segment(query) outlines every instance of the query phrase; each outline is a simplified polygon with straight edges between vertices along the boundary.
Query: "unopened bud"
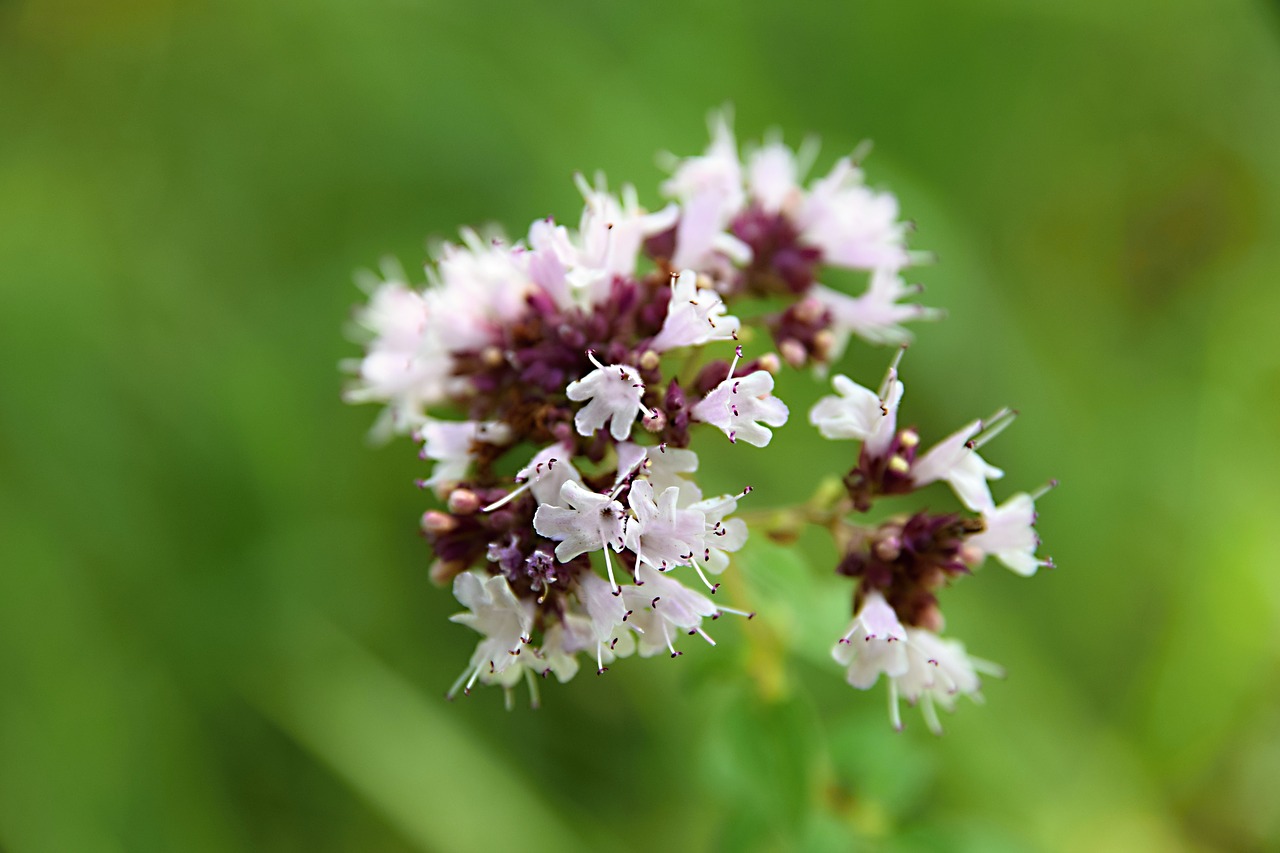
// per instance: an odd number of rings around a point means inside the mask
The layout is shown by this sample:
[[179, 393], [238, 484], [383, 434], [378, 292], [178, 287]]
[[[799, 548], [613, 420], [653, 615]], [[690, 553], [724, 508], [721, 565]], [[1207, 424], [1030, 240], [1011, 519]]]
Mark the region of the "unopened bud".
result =
[[793, 310], [794, 317], [801, 323], [808, 325], [812, 325], [822, 318], [824, 311], [823, 305], [816, 299], [809, 297], [799, 302]]
[[667, 424], [667, 417], [663, 411], [655, 408], [650, 411], [650, 414], [642, 418], [642, 426], [648, 431], [654, 433], [661, 432]]
[[505, 361], [501, 349], [495, 346], [486, 346], [481, 353], [481, 360], [487, 367], [494, 368], [502, 365]]
[[466, 564], [460, 561], [435, 560], [429, 570], [429, 577], [432, 583], [438, 586], [445, 586], [466, 569]]
[[781, 364], [780, 360], [777, 354], [773, 353], [766, 353], [757, 360], [759, 367], [771, 375], [777, 375], [780, 370]]
[[960, 548], [959, 557], [963, 563], [971, 568], [975, 568], [981, 564], [985, 558], [985, 554], [981, 549], [967, 543]]
[[879, 559], [889, 562], [896, 560], [900, 556], [901, 550], [901, 542], [899, 537], [895, 533], [888, 536], [877, 541], [873, 548], [876, 555]]
[[907, 448], [913, 448], [919, 445], [920, 441], [918, 433], [911, 427], [900, 432], [899, 437], [899, 441], [902, 447]]
[[888, 469], [894, 473], [904, 475], [908, 473], [910, 469], [910, 465], [906, 459], [900, 455], [894, 454], [888, 461]]
[[429, 510], [422, 515], [421, 526], [425, 532], [438, 535], [451, 532], [457, 528], [458, 522], [453, 516], [438, 510]]
[[937, 634], [943, 632], [945, 625], [945, 620], [940, 610], [934, 602], [921, 609], [914, 620], [916, 626]]
[[803, 366], [807, 360], [808, 355], [803, 345], [799, 341], [789, 338], [779, 343], [779, 352], [783, 359], [790, 365], [798, 368]]
[[827, 361], [835, 345], [835, 335], [828, 329], [823, 329], [814, 335], [814, 345], [815, 356], [818, 360]]
[[653, 370], [659, 367], [660, 361], [660, 357], [658, 353], [651, 349], [647, 349], [641, 356], [639, 360], [639, 365], [641, 369], [648, 370]]
[[449, 511], [457, 515], [471, 515], [478, 511], [482, 505], [480, 499], [472, 490], [460, 488], [451, 492], [447, 500], [447, 504]]

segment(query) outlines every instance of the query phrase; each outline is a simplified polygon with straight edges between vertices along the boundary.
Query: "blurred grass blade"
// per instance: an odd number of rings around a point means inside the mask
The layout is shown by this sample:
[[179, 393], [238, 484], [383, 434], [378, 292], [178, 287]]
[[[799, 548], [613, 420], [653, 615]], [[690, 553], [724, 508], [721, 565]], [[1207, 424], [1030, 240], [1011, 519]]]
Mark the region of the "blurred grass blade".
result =
[[424, 851], [488, 851], [500, 848], [518, 836], [523, 850], [584, 850], [584, 844], [548, 806], [523, 776], [489, 753], [461, 724], [319, 614], [297, 610], [281, 627], [279, 665], [246, 686], [247, 698], [279, 727], [323, 761]]

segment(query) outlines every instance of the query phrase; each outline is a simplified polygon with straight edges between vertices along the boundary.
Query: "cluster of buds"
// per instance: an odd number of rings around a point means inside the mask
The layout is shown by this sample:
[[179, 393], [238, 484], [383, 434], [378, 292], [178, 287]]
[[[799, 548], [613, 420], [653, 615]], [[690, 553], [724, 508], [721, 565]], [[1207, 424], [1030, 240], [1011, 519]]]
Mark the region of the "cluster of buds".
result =
[[[715, 581], [747, 539], [747, 524], [733, 513], [751, 489], [707, 498], [696, 483], [695, 435], [717, 431], [731, 443], [765, 447], [790, 413], [774, 392], [774, 378], [784, 366], [825, 368], [839, 358], [853, 335], [875, 344], [905, 342], [904, 321], [937, 318], [938, 311], [901, 300], [919, 291], [903, 282], [901, 271], [922, 256], [908, 251], [895, 197], [867, 187], [856, 156], [842, 158], [826, 176], [804, 183], [813, 148], [793, 151], [775, 139], [741, 154], [726, 119], [717, 116], [705, 154], [672, 161], [662, 209], [647, 211], [629, 185], [614, 195], [602, 180], [577, 179], [585, 204], [576, 229], [542, 218], [515, 242], [465, 229], [460, 244], [444, 245], [427, 269], [427, 283], [414, 285], [393, 264], [365, 283], [370, 299], [355, 317], [365, 356], [352, 362], [348, 401], [383, 404], [375, 435], [410, 435], [433, 468], [419, 483], [440, 501], [422, 516], [422, 529], [434, 555], [430, 578], [452, 589], [466, 610], [453, 618], [480, 633], [481, 641], [448, 696], [485, 684], [528, 684], [536, 705], [538, 677], [573, 678], [585, 658], [602, 674], [617, 657], [680, 654], [675, 643], [685, 633], [715, 644], [704, 625], [725, 613], [754, 615], [722, 604]], [[914, 448], [891, 428], [882, 448], [867, 451], [848, 481], [860, 506], [913, 480]], [[899, 594], [872, 565], [858, 566], [852, 551], [840, 570], [861, 578], [860, 600]], [[848, 295], [818, 281], [832, 267], [861, 271], [868, 279], [863, 293]], [[747, 296], [773, 309], [745, 323], [732, 311]], [[824, 425], [854, 416], [825, 401]], [[956, 476], [939, 457], [933, 479]], [[875, 547], [887, 554], [889, 534], [880, 530]], [[937, 539], [946, 524], [925, 520]], [[968, 530], [969, 551], [982, 546]], [[898, 538], [916, 535], [906, 522]]]

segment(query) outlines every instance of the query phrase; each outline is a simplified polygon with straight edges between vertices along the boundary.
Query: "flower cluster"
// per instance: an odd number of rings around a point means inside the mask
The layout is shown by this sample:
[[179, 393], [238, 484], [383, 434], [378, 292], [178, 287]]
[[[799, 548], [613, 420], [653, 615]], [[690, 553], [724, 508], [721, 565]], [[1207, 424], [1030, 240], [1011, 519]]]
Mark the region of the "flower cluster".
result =
[[[585, 205], [575, 228], [541, 218], [517, 241], [464, 229], [460, 243], [443, 246], [417, 285], [392, 265], [365, 282], [369, 301], [355, 316], [364, 356], [351, 363], [347, 401], [383, 404], [375, 435], [410, 435], [432, 469], [419, 483], [439, 500], [420, 525], [434, 554], [431, 579], [449, 585], [466, 610], [453, 618], [482, 636], [450, 696], [480, 684], [528, 684], [536, 702], [538, 676], [572, 679], [584, 658], [601, 674], [620, 656], [677, 655], [680, 635], [698, 635], [714, 646], [704, 624], [726, 613], [753, 615], [720, 604], [715, 581], [747, 539], [747, 525], [734, 515], [747, 492], [706, 497], [698, 484], [694, 436], [716, 430], [733, 444], [766, 447], [790, 414], [773, 386], [784, 365], [825, 367], [838, 359], [853, 335], [875, 344], [905, 342], [904, 322], [939, 317], [938, 311], [903, 300], [919, 291], [903, 282], [902, 270], [921, 256], [908, 250], [896, 198], [867, 186], [856, 157], [841, 158], [826, 175], [805, 183], [812, 148], [794, 151], [774, 139], [741, 154], [726, 119], [716, 115], [705, 154], [671, 161], [663, 208], [650, 212], [629, 185], [615, 195], [603, 181], [577, 180]], [[1000, 509], [965, 501], [986, 514], [985, 528], [954, 517], [923, 517], [899, 524], [900, 554], [859, 563], [851, 549], [840, 571], [860, 578], [860, 612], [849, 638], [868, 644], [840, 657], [860, 683], [884, 670], [910, 699], [938, 683], [899, 665], [897, 645], [874, 665], [871, 643], [892, 634], [901, 647], [939, 657], [910, 633], [937, 629], [928, 598], [938, 579], [981, 551], [1026, 568], [1016, 500]], [[989, 472], [963, 444], [979, 433], [991, 435], [999, 424], [984, 423], [916, 460], [912, 432], [897, 432], [893, 424], [902, 385], [894, 380], [877, 396], [838, 376], [840, 393], [814, 409], [814, 422], [830, 437], [863, 439], [863, 456], [846, 481], [856, 506], [942, 478], [980, 498]], [[820, 283], [825, 270], [861, 270], [868, 283], [856, 296]], [[931, 541], [928, 564], [898, 572], [917, 539]], [[743, 321], [734, 307], [745, 296], [766, 312]], [[892, 538], [887, 527], [877, 530], [874, 548]]]
[[[899, 696], [921, 706], [928, 727], [936, 733], [941, 731], [936, 705], [952, 711], [957, 695], [978, 696], [981, 674], [1000, 674], [1000, 667], [967, 654], [961, 643], [940, 637], [944, 622], [935, 593], [954, 580], [970, 573], [990, 556], [1020, 575], [1029, 576], [1053, 561], [1035, 557], [1040, 542], [1034, 530], [1036, 500], [1057, 482], [1052, 482], [1034, 494], [1017, 493], [997, 507], [987, 482], [1004, 474], [984, 460], [977, 451], [1011, 423], [1017, 412], [1004, 408], [986, 419], [972, 421], [922, 453], [920, 436], [914, 427], [899, 428], [897, 418], [905, 387], [897, 375], [901, 351], [875, 392], [840, 374], [832, 379], [837, 394], [822, 398], [810, 411], [809, 420], [827, 438], [862, 442], [856, 465], [844, 476], [845, 497], [830, 521], [844, 550], [836, 572], [856, 580], [853, 622], [831, 651], [834, 659], [847, 669], [847, 682], [860, 689], [870, 688], [882, 674], [888, 678], [892, 721], [900, 729]], [[843, 512], [868, 512], [878, 496], [910, 494], [937, 481], [945, 481], [971, 515], [959, 512], [895, 515], [872, 527], [848, 522]]]

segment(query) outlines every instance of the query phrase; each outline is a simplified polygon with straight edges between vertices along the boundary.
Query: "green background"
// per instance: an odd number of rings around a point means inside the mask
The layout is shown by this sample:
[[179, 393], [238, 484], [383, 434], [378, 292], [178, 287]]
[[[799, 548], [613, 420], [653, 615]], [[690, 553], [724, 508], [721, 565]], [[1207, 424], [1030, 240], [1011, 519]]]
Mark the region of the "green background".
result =
[[[491, 3], [112, 0], [91, 5], [9, 0], [0, 11], [0, 849], [30, 851], [755, 849], [1126, 850], [1275, 849], [1280, 837], [1280, 580], [1275, 547], [1280, 507], [1280, 10], [1274, 2], [850, 3]], [[497, 689], [448, 705], [441, 696], [473, 648], [473, 634], [445, 620], [457, 604], [426, 581], [427, 553], [414, 529], [427, 500], [411, 484], [425, 470], [405, 440], [372, 450], [364, 440], [376, 410], [341, 406], [338, 362], [359, 352], [341, 333], [359, 296], [350, 274], [389, 253], [418, 266], [428, 237], [495, 220], [517, 234], [536, 216], [577, 217], [572, 171], [601, 169], [657, 203], [655, 150], [701, 151], [707, 110], [729, 101], [745, 140], [777, 125], [794, 144], [810, 131], [824, 138], [819, 168], [871, 137], [870, 180], [895, 190], [939, 264], [913, 272], [949, 319], [923, 328], [904, 365], [908, 415], [930, 440], [1007, 402], [1024, 414], [986, 453], [1009, 472], [997, 497], [1059, 477], [1064, 485], [1041, 502], [1041, 535], [1060, 568], [1028, 581], [991, 566], [943, 598], [950, 633], [1011, 672], [932, 737], [911, 708], [902, 735], [888, 729], [883, 690], [852, 691], [823, 655], [843, 627], [846, 588], [827, 577], [834, 558], [816, 542], [797, 552], [755, 545], [726, 589], [769, 612], [748, 626], [717, 624], [718, 649], [687, 643], [684, 658], [621, 662], [606, 676], [544, 686], [544, 709], [505, 712]], [[795, 374], [781, 385], [796, 415], [769, 450], [708, 448], [707, 482], [729, 490], [751, 482], [756, 508], [806, 495], [820, 476], [848, 468], [850, 445], [818, 442], [802, 415], [820, 387]], [[844, 367], [870, 384], [889, 353], [857, 346]]]

